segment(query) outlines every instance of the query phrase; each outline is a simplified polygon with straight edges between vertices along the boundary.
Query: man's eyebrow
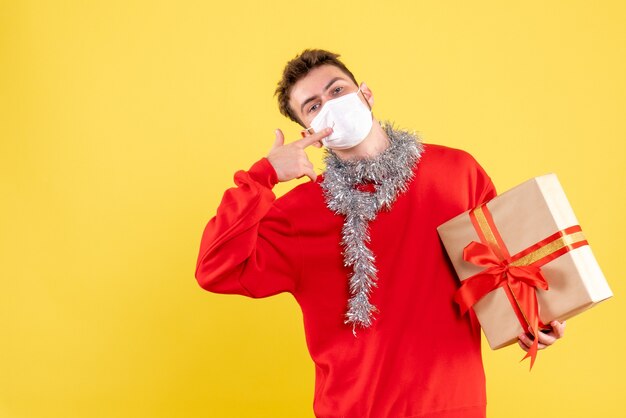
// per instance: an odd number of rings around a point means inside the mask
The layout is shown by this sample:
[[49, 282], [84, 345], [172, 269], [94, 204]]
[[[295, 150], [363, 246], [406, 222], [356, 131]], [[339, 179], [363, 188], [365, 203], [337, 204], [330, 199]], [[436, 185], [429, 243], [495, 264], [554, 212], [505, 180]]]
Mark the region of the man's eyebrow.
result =
[[[324, 88], [323, 91], [325, 91], [332, 86], [332, 84], [339, 80], [342, 80], [347, 81], [345, 78], [337, 76], [330, 80]], [[313, 96], [306, 99], [301, 106], [301, 114], [306, 104], [315, 99], [318, 96]]]

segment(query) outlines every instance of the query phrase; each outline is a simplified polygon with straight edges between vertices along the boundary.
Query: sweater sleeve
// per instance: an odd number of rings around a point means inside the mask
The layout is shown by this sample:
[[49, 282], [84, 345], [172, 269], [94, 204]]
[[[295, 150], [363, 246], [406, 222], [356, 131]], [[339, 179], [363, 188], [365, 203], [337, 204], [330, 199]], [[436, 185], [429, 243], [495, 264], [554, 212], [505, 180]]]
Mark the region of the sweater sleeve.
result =
[[468, 178], [469, 182], [470, 182], [469, 187], [472, 192], [472, 197], [473, 201], [470, 208], [475, 207], [492, 199], [497, 195], [496, 189], [490, 177], [483, 168], [476, 160], [473, 156], [470, 156], [471, 160], [471, 166]]
[[490, 177], [481, 166], [477, 162], [477, 166], [479, 183], [477, 189], [478, 193], [477, 200], [477, 204], [481, 204], [487, 202], [497, 196], [497, 191]]
[[226, 190], [218, 207], [216, 215], [208, 222], [202, 235], [195, 273], [195, 277], [202, 288], [215, 293], [236, 294], [257, 298], [265, 297], [284, 292], [294, 292], [300, 270], [300, 256], [297, 236], [287, 218], [274, 203], [276, 198], [272, 190], [273, 186], [278, 183], [276, 172], [267, 158], [261, 158], [248, 171], [240, 170], [234, 174], [235, 187]]

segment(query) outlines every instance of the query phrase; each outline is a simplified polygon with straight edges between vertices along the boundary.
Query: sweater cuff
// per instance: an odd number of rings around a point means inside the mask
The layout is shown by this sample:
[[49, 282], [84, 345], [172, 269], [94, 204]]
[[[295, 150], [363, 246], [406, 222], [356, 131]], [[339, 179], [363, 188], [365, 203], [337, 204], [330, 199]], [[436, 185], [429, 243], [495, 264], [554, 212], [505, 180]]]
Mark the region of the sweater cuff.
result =
[[278, 183], [278, 179], [277, 174], [274, 168], [266, 157], [263, 158], [254, 163], [248, 171], [248, 172], [252, 179], [253, 179], [262, 185], [270, 189]]

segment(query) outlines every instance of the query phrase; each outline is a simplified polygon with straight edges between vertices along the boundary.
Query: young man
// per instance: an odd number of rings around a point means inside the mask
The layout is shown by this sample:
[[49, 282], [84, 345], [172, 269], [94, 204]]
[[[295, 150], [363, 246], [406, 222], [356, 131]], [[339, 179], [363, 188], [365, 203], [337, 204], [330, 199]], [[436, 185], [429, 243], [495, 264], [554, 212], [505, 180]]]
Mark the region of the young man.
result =
[[[260, 298], [290, 291], [302, 308], [308, 348], [317, 370], [313, 410], [318, 417], [368, 418], [451, 417], [485, 417], [485, 380], [480, 351], [480, 328], [474, 316], [461, 316], [453, 301], [458, 281], [436, 233], [436, 227], [449, 219], [497, 195], [490, 178], [472, 156], [463, 151], [422, 142], [415, 134], [395, 128], [391, 123], [381, 123], [370, 113], [374, 102], [372, 91], [363, 83], [359, 85], [351, 72], [338, 59], [338, 55], [322, 50], [306, 50], [287, 64], [276, 92], [281, 113], [303, 126], [303, 137], [286, 145], [279, 129], [270, 153], [253, 164], [249, 170], [235, 172], [236, 187], [228, 189], [202, 237], [196, 272], [198, 284], [208, 291]], [[310, 146], [326, 146], [326, 171], [318, 177], [304, 150]], [[277, 200], [272, 190], [276, 183], [306, 176], [311, 178]], [[554, 331], [540, 336], [540, 349], [551, 344], [563, 334], [564, 324], [554, 322]], [[520, 346], [527, 350], [533, 341], [520, 335]]]

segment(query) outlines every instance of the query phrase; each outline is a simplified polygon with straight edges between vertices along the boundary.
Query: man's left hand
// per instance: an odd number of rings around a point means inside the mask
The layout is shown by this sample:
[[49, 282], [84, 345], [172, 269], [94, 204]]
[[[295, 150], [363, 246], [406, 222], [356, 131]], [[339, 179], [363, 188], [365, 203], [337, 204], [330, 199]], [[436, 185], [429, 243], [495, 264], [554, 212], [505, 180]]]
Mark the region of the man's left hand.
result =
[[[539, 332], [539, 340], [538, 349], [540, 350], [545, 348], [555, 343], [559, 339], [563, 337], [565, 329], [566, 323], [564, 320], [562, 323], [555, 320], [550, 323], [553, 330], [547, 333]], [[525, 351], [528, 351], [533, 342], [532, 338], [525, 334], [520, 334], [518, 342], [519, 346]]]

